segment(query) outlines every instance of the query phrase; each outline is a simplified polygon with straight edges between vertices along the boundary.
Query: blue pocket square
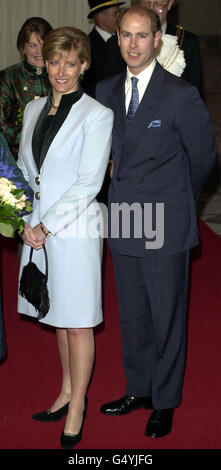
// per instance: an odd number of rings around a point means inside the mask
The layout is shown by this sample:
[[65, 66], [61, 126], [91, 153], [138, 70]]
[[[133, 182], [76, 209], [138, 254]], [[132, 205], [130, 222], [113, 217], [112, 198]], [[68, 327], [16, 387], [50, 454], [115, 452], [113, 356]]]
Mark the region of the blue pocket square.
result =
[[161, 120], [153, 120], [153, 122], [152, 120], [148, 126], [148, 128], [157, 127], [161, 127]]

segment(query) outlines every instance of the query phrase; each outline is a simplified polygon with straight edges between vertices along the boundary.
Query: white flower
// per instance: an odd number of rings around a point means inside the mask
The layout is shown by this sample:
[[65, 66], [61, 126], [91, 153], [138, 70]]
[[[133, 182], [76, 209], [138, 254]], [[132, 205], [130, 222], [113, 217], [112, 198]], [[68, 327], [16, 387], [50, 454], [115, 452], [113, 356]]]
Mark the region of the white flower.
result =
[[7, 179], [8, 178], [1, 177], [0, 180], [0, 201], [1, 205], [8, 205], [16, 209], [17, 210], [21, 210], [25, 208], [25, 204], [26, 198], [25, 194], [22, 194], [22, 195], [19, 199], [14, 195], [12, 193], [13, 190], [17, 189], [16, 185], [12, 182]]
[[1, 177], [0, 178], [0, 185], [3, 186], [8, 186], [10, 182], [7, 178]]
[[17, 202], [16, 207], [17, 210], [21, 210], [24, 209], [25, 205], [25, 202], [20, 200], [20, 202]]

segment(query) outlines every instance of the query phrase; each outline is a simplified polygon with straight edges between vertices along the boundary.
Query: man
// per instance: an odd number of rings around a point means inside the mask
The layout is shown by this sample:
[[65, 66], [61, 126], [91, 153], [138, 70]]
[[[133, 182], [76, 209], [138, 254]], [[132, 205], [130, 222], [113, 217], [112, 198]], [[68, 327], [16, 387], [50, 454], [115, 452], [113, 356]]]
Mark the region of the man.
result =
[[91, 10], [87, 18], [94, 20], [95, 25], [89, 36], [91, 44], [91, 67], [85, 74], [84, 80], [82, 82], [82, 86], [87, 93], [93, 97], [95, 96], [95, 89], [97, 82], [125, 70], [126, 66], [122, 59], [117, 41], [116, 31], [117, 29], [117, 22], [120, 11], [120, 6], [126, 2], [118, 2], [117, 0], [107, 1], [89, 0], [89, 3]]
[[[121, 56], [116, 34], [118, 18], [120, 13], [120, 6], [126, 2], [119, 2], [116, 0], [109, 1], [97, 0], [89, 0], [89, 3], [91, 10], [88, 16], [89, 19], [93, 19], [95, 26], [89, 35], [91, 46], [91, 65], [89, 70], [85, 72], [84, 78], [82, 81], [82, 85], [85, 92], [95, 98], [95, 90], [97, 82], [126, 70], [126, 65]], [[110, 183], [109, 170], [109, 166], [101, 189], [101, 190], [97, 196], [97, 200], [107, 205], [107, 200], [108, 188]]]
[[197, 87], [202, 97], [203, 92], [201, 66], [200, 50], [198, 38], [193, 34], [183, 29], [182, 26], [175, 26], [167, 22], [168, 11], [170, 11], [174, 3], [174, 0], [154, 0], [150, 1], [146, 0], [139, 0], [141, 4], [156, 11], [159, 16], [161, 22], [161, 26], [162, 34], [169, 34], [177, 37], [179, 46], [184, 52], [184, 56], [186, 64], [186, 66], [181, 76], [184, 79], [193, 85]]
[[[109, 244], [112, 254], [118, 295], [124, 366], [127, 382], [126, 393], [123, 397], [102, 406], [101, 411], [109, 415], [123, 415], [139, 408], [153, 409], [145, 430], [146, 436], [161, 437], [170, 433], [174, 408], [180, 406], [185, 363], [186, 345], [186, 317], [188, 290], [189, 260], [189, 250], [198, 243], [195, 201], [215, 162], [215, 145], [213, 132], [208, 114], [196, 88], [164, 70], [154, 57], [161, 35], [159, 17], [155, 12], [140, 5], [125, 10], [120, 18], [118, 38], [122, 55], [127, 65], [127, 71], [97, 85], [97, 98], [115, 112], [112, 149], [113, 161], [113, 174], [109, 190], [109, 221], [110, 227]], [[131, 230], [128, 237], [128, 218]], [[142, 220], [142, 231], [137, 225]], [[131, 209], [129, 214], [128, 203]]]

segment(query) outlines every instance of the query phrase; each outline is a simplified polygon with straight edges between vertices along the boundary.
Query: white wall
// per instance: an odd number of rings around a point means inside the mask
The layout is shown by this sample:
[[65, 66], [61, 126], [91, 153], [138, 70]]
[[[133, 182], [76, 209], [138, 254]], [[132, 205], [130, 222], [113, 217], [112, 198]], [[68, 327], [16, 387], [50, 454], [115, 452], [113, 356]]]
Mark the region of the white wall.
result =
[[[92, 27], [92, 22], [88, 21], [87, 16], [90, 11], [87, 0], [0, 0], [0, 70], [19, 61], [20, 59], [16, 46], [17, 36], [19, 30], [27, 18], [34, 16], [39, 16], [45, 18], [54, 28], [60, 26], [74, 26], [79, 28], [88, 33]], [[125, 0], [125, 6], [129, 6], [131, 0]]]

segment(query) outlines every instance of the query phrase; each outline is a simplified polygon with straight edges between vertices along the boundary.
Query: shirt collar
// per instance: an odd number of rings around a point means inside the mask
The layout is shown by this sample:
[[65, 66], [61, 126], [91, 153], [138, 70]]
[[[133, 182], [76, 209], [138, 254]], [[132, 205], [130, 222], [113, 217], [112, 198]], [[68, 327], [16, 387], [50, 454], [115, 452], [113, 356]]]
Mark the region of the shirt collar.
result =
[[[61, 98], [57, 113], [58, 113], [62, 112], [65, 108], [70, 107], [78, 101], [82, 96], [84, 92], [83, 91], [80, 84], [78, 85], [78, 89], [74, 92], [66, 94], [63, 94]], [[53, 98], [53, 91], [54, 90], [50, 89], [47, 100], [48, 106], [50, 110], [52, 104]]]
[[23, 61], [23, 65], [25, 69], [25, 70], [36, 76], [38, 75], [39, 77], [47, 75], [46, 68], [47, 67], [42, 67], [42, 70], [40, 74], [37, 73], [37, 68], [29, 63], [28, 63], [26, 59]]
[[108, 33], [108, 32], [103, 30], [97, 26], [95, 26], [96, 31], [100, 34], [102, 38], [105, 42], [110, 38], [111, 38], [112, 34]]
[[161, 31], [163, 36], [166, 32], [167, 26], [167, 22], [166, 22], [161, 26]]
[[[145, 84], [149, 82], [151, 76], [156, 65], [156, 59], [154, 58], [150, 65], [145, 68], [140, 74], [136, 75], [139, 81], [139, 85]], [[128, 68], [127, 69], [127, 74], [126, 81], [128, 84], [131, 83], [131, 77], [135, 76], [130, 72]]]

